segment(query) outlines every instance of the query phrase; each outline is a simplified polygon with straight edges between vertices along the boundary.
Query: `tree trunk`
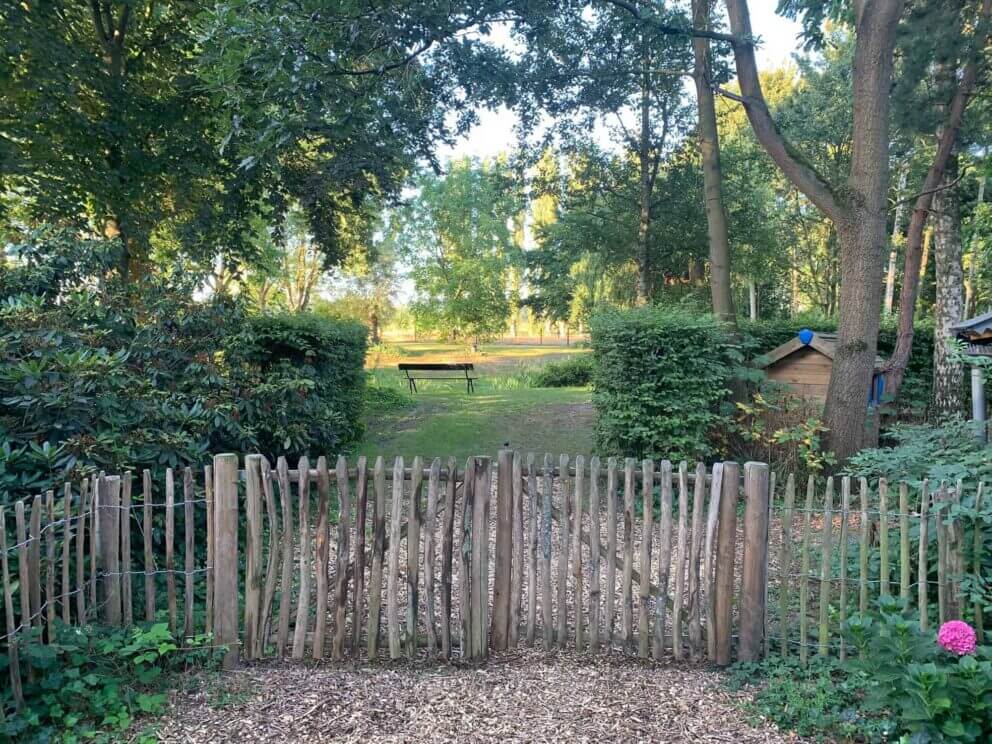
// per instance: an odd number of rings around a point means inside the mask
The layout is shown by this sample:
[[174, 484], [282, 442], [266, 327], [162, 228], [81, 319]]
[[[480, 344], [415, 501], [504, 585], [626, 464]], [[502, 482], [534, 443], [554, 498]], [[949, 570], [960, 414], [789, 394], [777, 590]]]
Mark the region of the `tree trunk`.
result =
[[373, 310], [370, 315], [370, 336], [372, 344], [379, 344], [381, 341], [379, 315], [377, 311]]
[[[963, 274], [959, 194], [954, 186], [937, 193], [934, 202], [935, 219], [934, 234], [934, 246], [936, 277], [936, 301], [934, 313], [934, 331], [933, 392], [930, 412], [938, 421], [962, 412], [964, 408], [963, 383], [963, 366], [949, 359], [948, 342], [955, 337], [950, 325], [963, 318]], [[957, 164], [955, 158], [948, 166], [943, 185], [951, 184], [957, 176]]]
[[753, 278], [749, 278], [748, 281], [749, 307], [749, 317], [752, 322], [758, 320], [758, 299], [756, 283]]
[[[639, 192], [640, 204], [637, 243], [637, 259], [638, 271], [636, 291], [637, 304], [648, 304], [651, 293], [648, 241], [651, 216], [650, 133], [650, 79], [648, 71], [642, 74], [640, 114], [641, 118], [638, 162], [640, 173], [640, 184]], [[647, 66], [647, 59], [645, 59], [645, 69]]]
[[[965, 299], [963, 313], [963, 317], [967, 318], [971, 316], [974, 303], [975, 289], [975, 279], [977, 275], [977, 268], [979, 249], [977, 243], [977, 239], [973, 238], [970, 247], [970, 254], [968, 268], [968, 277], [965, 287]], [[981, 176], [978, 180], [979, 185], [977, 199], [977, 205], [984, 204], [984, 197], [986, 182], [985, 176]]]
[[909, 168], [909, 156], [900, 170], [900, 174], [896, 197], [898, 201], [894, 215], [889, 258], [886, 280], [884, 302], [884, 312], [887, 317], [892, 314], [894, 298], [895, 279], [898, 256], [898, 240], [901, 234], [901, 226], [905, 208], [905, 203], [902, 198], [906, 188]]
[[[713, 91], [709, 79], [709, 62], [710, 44], [707, 38], [693, 37], [694, 65], [693, 76], [697, 95], [698, 117], [698, 132], [704, 184], [704, 204], [707, 220], [710, 266], [711, 301], [714, 314], [723, 321], [732, 324], [736, 323], [731, 290], [730, 255], [727, 220], [722, 199], [722, 179], [719, 150], [719, 139]], [[710, 18], [709, 0], [692, 0], [693, 26], [698, 29], [708, 29]]]
[[[887, 393], [895, 398], [901, 386], [912, 348], [915, 309], [919, 289], [920, 267], [924, 229], [935, 194], [944, 178], [945, 169], [950, 158], [962, 123], [964, 112], [972, 95], [977, 75], [977, 55], [973, 54], [964, 67], [954, 96], [947, 109], [943, 124], [939, 132], [937, 149], [919, 196], [916, 200], [908, 231], [903, 274], [903, 285], [900, 295], [898, 330], [896, 345], [885, 367]], [[981, 17], [987, 21], [992, 14], [992, 0], [982, 0]], [[984, 49], [989, 37], [987, 29], [979, 44], [972, 44], [973, 49]]]

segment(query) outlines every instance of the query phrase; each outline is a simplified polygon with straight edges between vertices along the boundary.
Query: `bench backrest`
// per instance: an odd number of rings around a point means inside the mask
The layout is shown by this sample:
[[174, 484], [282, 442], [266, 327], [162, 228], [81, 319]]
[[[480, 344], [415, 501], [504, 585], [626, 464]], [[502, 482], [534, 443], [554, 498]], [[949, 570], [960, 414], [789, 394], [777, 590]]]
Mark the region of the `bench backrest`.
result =
[[400, 363], [397, 368], [401, 371], [450, 371], [455, 370], [474, 371], [474, 365], [471, 363], [454, 363], [450, 364], [438, 363]]

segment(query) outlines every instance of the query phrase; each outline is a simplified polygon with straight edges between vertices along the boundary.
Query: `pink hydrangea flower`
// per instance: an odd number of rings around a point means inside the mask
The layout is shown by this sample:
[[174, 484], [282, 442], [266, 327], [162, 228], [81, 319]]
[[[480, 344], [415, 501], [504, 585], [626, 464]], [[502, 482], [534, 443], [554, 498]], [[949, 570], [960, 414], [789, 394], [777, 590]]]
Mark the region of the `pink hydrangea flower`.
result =
[[937, 638], [939, 645], [948, 651], [959, 656], [974, 653], [976, 646], [976, 634], [974, 629], [966, 622], [959, 620], [954, 620], [945, 623], [940, 627]]

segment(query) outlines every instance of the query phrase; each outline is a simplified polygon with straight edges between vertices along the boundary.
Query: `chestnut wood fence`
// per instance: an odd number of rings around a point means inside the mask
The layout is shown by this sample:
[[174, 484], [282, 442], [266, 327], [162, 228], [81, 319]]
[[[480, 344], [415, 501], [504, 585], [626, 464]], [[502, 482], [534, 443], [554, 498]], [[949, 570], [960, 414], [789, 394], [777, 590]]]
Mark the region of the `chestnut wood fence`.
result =
[[132, 474], [95, 477], [13, 505], [13, 530], [6, 510], [0, 510], [0, 552], [4, 598], [3, 633], [15, 699], [28, 666], [19, 659], [23, 644], [50, 641], [57, 624], [127, 626], [139, 621], [163, 621], [183, 637], [206, 632], [227, 649], [225, 665], [268, 657], [393, 659], [419, 656], [474, 660], [521, 644], [589, 652], [622, 651], [640, 656], [727, 664], [769, 653], [847, 654], [840, 628], [850, 613], [867, 609], [873, 596], [898, 593], [926, 623], [968, 614], [982, 628], [981, 605], [964, 602], [959, 580], [968, 570], [980, 577], [984, 544], [978, 527], [970, 544], [974, 567], [964, 566], [964, 532], [958, 511], [981, 508], [981, 485], [968, 494], [963, 484], [913, 487], [844, 479], [810, 480], [801, 504], [793, 476], [780, 488], [764, 463], [675, 466], [666, 461], [537, 456], [502, 450], [496, 461], [487, 457], [403, 461], [301, 459], [293, 469], [282, 457], [273, 465], [261, 456], [218, 455], [203, 471], [166, 471], [160, 484], [145, 470], [138, 495]]

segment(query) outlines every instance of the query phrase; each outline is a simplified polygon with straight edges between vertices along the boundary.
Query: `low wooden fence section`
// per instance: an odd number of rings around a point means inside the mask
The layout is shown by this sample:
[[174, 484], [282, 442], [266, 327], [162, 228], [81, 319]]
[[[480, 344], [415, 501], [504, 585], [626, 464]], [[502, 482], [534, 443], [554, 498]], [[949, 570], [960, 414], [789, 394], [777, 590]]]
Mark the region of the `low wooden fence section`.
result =
[[[981, 575], [982, 529], [968, 536], [957, 513], [980, 510], [982, 487], [870, 483], [848, 479], [810, 480], [802, 499], [792, 476], [778, 486], [764, 463], [675, 466], [668, 462], [525, 455], [503, 450], [497, 458], [471, 457], [464, 462], [345, 459], [271, 463], [261, 456], [218, 455], [203, 471], [165, 471], [159, 483], [146, 470], [138, 494], [132, 476], [100, 476], [18, 503], [0, 513], [4, 622], [0, 643], [6, 646], [16, 695], [26, 666], [18, 657], [23, 644], [49, 641], [59, 623], [123, 625], [158, 619], [185, 637], [204, 631], [228, 649], [225, 664], [268, 657], [393, 659], [425, 655], [473, 660], [523, 643], [595, 653], [619, 650], [644, 657], [707, 660], [720, 664], [759, 658], [764, 652], [848, 654], [840, 628], [851, 613], [867, 609], [876, 595], [897, 594], [918, 612], [920, 625], [969, 615], [982, 633], [982, 606], [967, 604], [959, 582], [967, 571]], [[964, 566], [966, 538], [974, 566]]]
[[983, 601], [970, 601], [965, 594], [966, 577], [979, 597], [984, 591], [981, 580], [984, 551], [983, 484], [949, 483], [889, 484], [884, 478], [870, 484], [865, 478], [808, 479], [804, 495], [790, 476], [781, 492], [773, 497], [773, 527], [770, 535], [772, 563], [769, 586], [776, 594], [769, 607], [771, 629], [765, 642], [784, 656], [797, 653], [805, 665], [812, 654], [846, 657], [850, 652], [842, 630], [849, 616], [872, 609], [880, 597], [896, 597], [925, 632], [951, 619], [968, 619], [975, 625], [980, 641], [984, 638]]

